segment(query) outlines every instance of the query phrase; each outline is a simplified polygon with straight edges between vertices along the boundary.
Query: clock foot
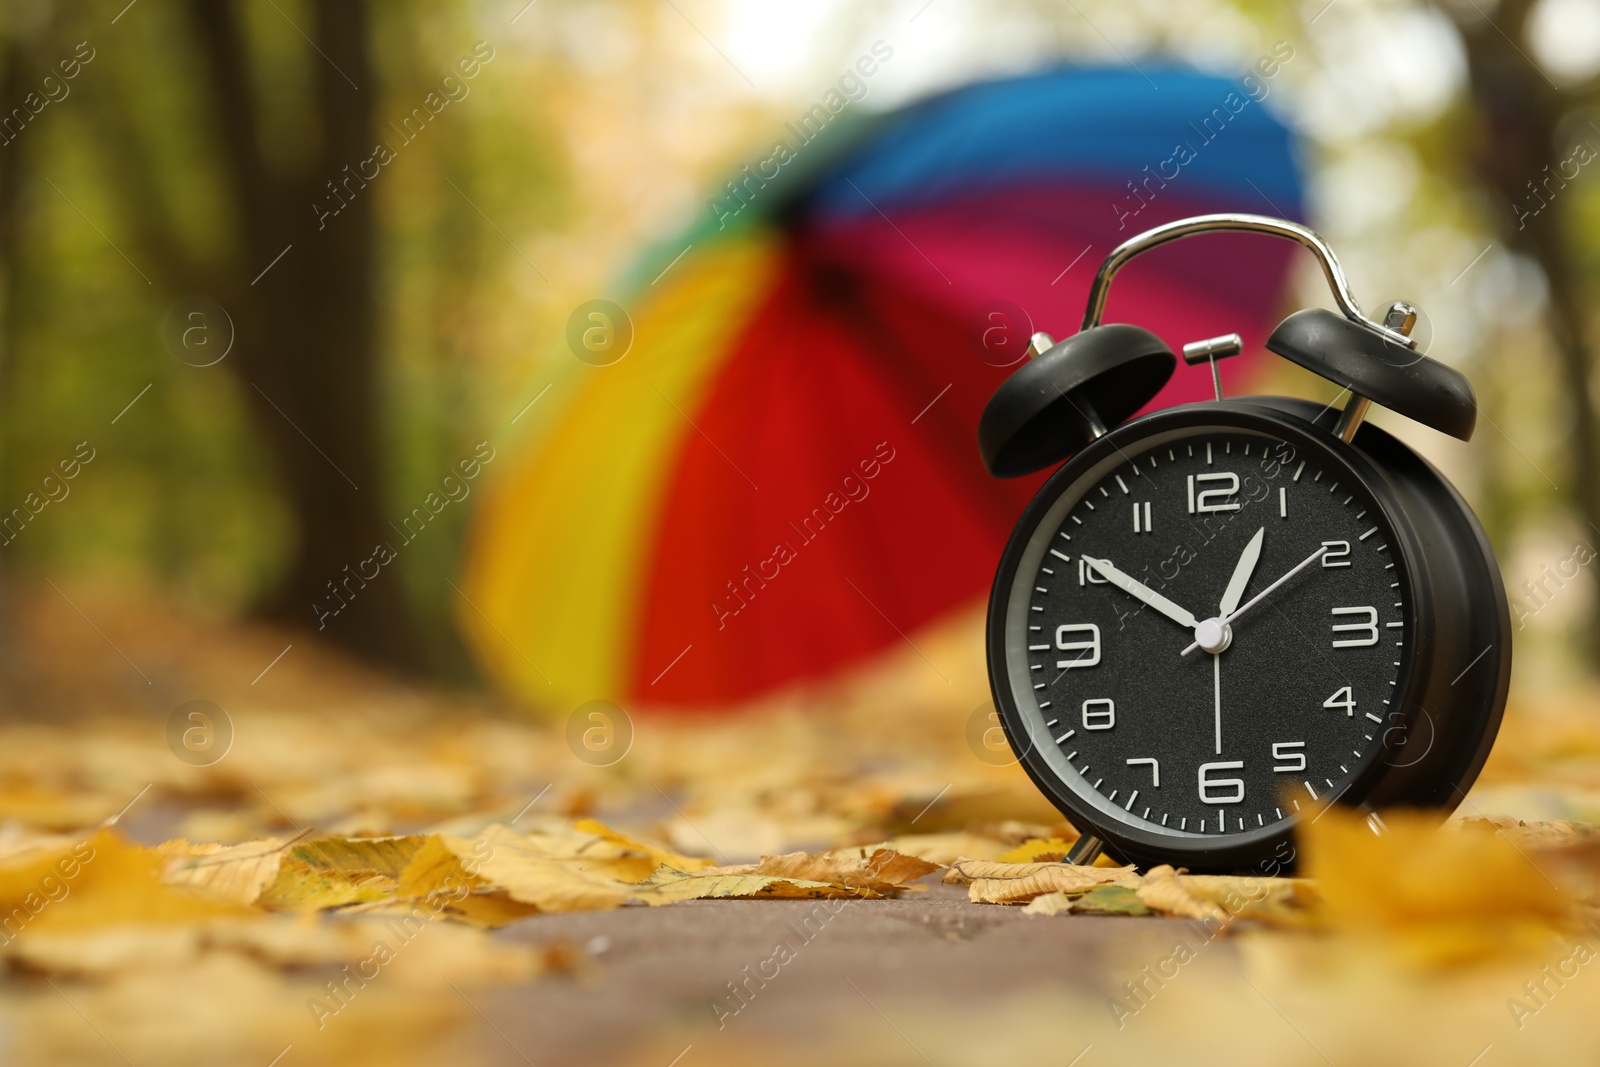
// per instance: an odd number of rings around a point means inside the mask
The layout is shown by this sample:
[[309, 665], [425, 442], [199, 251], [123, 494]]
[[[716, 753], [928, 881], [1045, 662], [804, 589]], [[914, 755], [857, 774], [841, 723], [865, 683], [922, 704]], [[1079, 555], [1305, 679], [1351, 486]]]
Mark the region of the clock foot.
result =
[[1067, 854], [1065, 862], [1076, 865], [1091, 865], [1104, 849], [1106, 842], [1090, 834], [1085, 834], [1080, 837]]

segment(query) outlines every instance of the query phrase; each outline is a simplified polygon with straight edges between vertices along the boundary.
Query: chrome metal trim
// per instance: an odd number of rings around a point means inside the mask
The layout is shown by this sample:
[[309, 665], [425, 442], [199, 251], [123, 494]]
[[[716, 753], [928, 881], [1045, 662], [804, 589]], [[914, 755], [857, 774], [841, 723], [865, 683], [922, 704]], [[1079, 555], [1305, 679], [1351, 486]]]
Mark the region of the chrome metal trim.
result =
[[1081, 329], [1086, 330], [1100, 325], [1112, 279], [1127, 262], [1146, 251], [1170, 242], [1203, 233], [1224, 232], [1259, 233], [1293, 241], [1308, 249], [1317, 257], [1340, 311], [1348, 318], [1409, 349], [1415, 348], [1416, 342], [1404, 333], [1367, 318], [1352, 293], [1339, 261], [1329, 245], [1315, 232], [1300, 224], [1272, 217], [1238, 213], [1221, 213], [1181, 219], [1155, 227], [1131, 238], [1113, 250], [1102, 263], [1093, 280]]

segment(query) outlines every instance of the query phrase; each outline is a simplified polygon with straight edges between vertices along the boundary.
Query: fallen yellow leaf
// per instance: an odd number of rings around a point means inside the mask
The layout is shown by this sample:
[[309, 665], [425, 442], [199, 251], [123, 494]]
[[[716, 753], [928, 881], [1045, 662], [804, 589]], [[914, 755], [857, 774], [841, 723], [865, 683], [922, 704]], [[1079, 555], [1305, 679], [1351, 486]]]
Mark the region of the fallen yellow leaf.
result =
[[[541, 912], [538, 907], [515, 900], [503, 892], [474, 891], [458, 897], [440, 894], [426, 899], [426, 904], [436, 918], [446, 918], [482, 929], [494, 929]], [[393, 915], [412, 914], [420, 902], [415, 898], [388, 897], [356, 905], [340, 910], [344, 915]]]
[[713, 861], [702, 857], [691, 857], [667, 848], [641, 841], [621, 833], [592, 818], [585, 818], [574, 823], [574, 829], [600, 838], [628, 852], [648, 857], [652, 864], [639, 878], [647, 877], [656, 866], [664, 865], [685, 871], [699, 870], [713, 865]]
[[1372, 937], [1380, 947], [1422, 964], [1446, 965], [1547, 948], [1551, 935], [1571, 928], [1579, 919], [1575, 900], [1552, 880], [1542, 853], [1518, 847], [1499, 833], [1440, 831], [1435, 819], [1401, 813], [1387, 814], [1387, 829], [1380, 836], [1363, 817], [1331, 807], [1300, 831], [1308, 872], [1317, 882], [1335, 927]]
[[480, 932], [449, 924], [430, 924], [426, 918], [405, 923], [374, 917], [334, 922], [258, 914], [207, 918], [184, 924], [131, 922], [90, 929], [45, 930], [18, 940], [3, 956], [10, 963], [36, 972], [82, 978], [104, 978], [117, 972], [185, 966], [210, 953], [235, 953], [270, 967], [285, 968], [356, 965], [373, 957], [379, 943], [385, 947], [379, 956], [397, 956], [413, 944], [429, 947], [429, 954], [448, 961], [451, 973], [473, 975], [474, 980], [520, 980], [544, 970], [545, 948], [534, 946], [508, 945], [489, 941]]
[[1035, 862], [1059, 862], [1064, 860], [1076, 841], [1060, 838], [1033, 838], [995, 858], [1001, 861], [1012, 863]]
[[468, 865], [476, 872], [479, 862], [490, 854], [490, 847], [481, 841], [437, 834], [429, 836], [424, 844], [414, 853], [396, 881], [395, 892], [398, 897], [426, 897], [438, 893], [459, 895], [462, 891], [483, 885], [483, 881], [476, 874], [468, 872]]
[[169, 885], [183, 885], [241, 905], [255, 904], [264, 889], [276, 879], [284, 854], [283, 840], [269, 838], [232, 846], [212, 844], [194, 844], [182, 839], [167, 842], [155, 849], [156, 855], [164, 857], [162, 880]]
[[1230, 915], [1217, 905], [1192, 893], [1184, 886], [1171, 866], [1161, 865], [1150, 870], [1137, 884], [1136, 891], [1139, 900], [1151, 909], [1168, 915], [1220, 922], [1229, 922]]
[[1007, 843], [989, 836], [963, 831], [902, 835], [882, 842], [881, 847], [890, 848], [904, 855], [914, 856], [944, 866], [964, 857], [989, 860], [999, 859], [1008, 849]]
[[459, 859], [474, 858], [480, 883], [504, 890], [513, 900], [534, 905], [542, 911], [551, 912], [610, 909], [619, 906], [629, 898], [631, 885], [613, 876], [605, 867], [614, 857], [594, 859], [571, 856], [553, 856], [535, 839], [530, 839], [503, 825], [488, 827], [476, 840], [443, 836], [439, 838]]
[[312, 911], [386, 899], [394, 894], [400, 874], [428, 839], [422, 835], [360, 838], [322, 837], [291, 844], [284, 850], [275, 877], [261, 890], [256, 903], [270, 911]]
[[395, 880], [385, 875], [367, 872], [351, 872], [324, 867], [314, 867], [297, 858], [285, 858], [273, 881], [260, 894], [256, 902], [264, 910], [292, 912], [315, 911], [389, 898], [394, 892]]
[[963, 858], [954, 861], [942, 880], [954, 884], [969, 883], [969, 899], [975, 902], [998, 903], [1023, 903], [1046, 893], [1083, 891], [1098, 885], [1134, 879], [1134, 867], [1099, 867], [1046, 862], [1030, 863], [1010, 863]]
[[1303, 926], [1315, 924], [1320, 919], [1322, 898], [1315, 882], [1309, 878], [1221, 875], [1183, 875], [1177, 878], [1183, 889], [1192, 897], [1215, 904], [1232, 917], [1285, 926]]
[[836, 850], [813, 854], [798, 852], [780, 856], [765, 856], [756, 864], [741, 868], [749, 873], [870, 889], [886, 896], [904, 887], [908, 883], [940, 869], [940, 865], [886, 848], [876, 848], [870, 853], [860, 848]]
[[650, 905], [660, 905], [696, 899], [729, 898], [761, 898], [798, 899], [838, 897], [878, 898], [882, 895], [870, 889], [849, 887], [830, 882], [750, 873], [749, 865], [729, 868], [708, 868], [695, 872], [685, 872], [666, 867], [659, 868], [631, 897]]
[[245, 913], [241, 906], [180, 886], [165, 885], [161, 878], [162, 858], [152, 851], [126, 843], [111, 830], [105, 829], [61, 852], [32, 852], [0, 865], [0, 925], [7, 948], [14, 946], [25, 929], [31, 937], [45, 930], [71, 930], [126, 922], [183, 923], [211, 917]]
[[308, 840], [290, 847], [288, 855], [305, 863], [314, 869], [332, 870], [352, 875], [380, 874], [392, 879], [398, 878], [416, 852], [428, 839], [422, 835], [379, 837], [325, 837]]
[[1094, 887], [1082, 893], [1050, 892], [1036, 897], [1022, 909], [1024, 913], [1045, 916], [1069, 913], [1145, 916], [1155, 913], [1141, 901], [1134, 887], [1126, 883], [1112, 883]]

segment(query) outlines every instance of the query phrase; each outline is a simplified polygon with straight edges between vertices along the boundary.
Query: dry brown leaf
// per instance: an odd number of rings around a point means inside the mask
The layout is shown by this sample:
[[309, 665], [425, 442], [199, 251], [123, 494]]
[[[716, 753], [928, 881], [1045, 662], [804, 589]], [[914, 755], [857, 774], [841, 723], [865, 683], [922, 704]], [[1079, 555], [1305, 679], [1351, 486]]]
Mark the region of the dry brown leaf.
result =
[[497, 928], [538, 913], [540, 909], [535, 905], [518, 901], [505, 892], [488, 892], [476, 891], [459, 898], [446, 898], [439, 902], [439, 915], [480, 928], [490, 929]]
[[1334, 927], [1371, 937], [1381, 951], [1394, 953], [1418, 963], [1444, 966], [1547, 949], [1551, 936], [1571, 929], [1578, 920], [1577, 901], [1550, 877], [1548, 854], [1519, 848], [1500, 834], [1439, 832], [1436, 819], [1395, 813], [1387, 816], [1387, 831], [1376, 835], [1365, 819], [1332, 807], [1301, 831], [1308, 872], [1317, 882]]
[[998, 903], [1023, 903], [1049, 892], [1080, 892], [1098, 885], [1131, 880], [1136, 876], [1134, 867], [1097, 867], [1045, 862], [1035, 863], [1010, 863], [963, 858], [954, 861], [942, 880], [954, 884], [969, 883], [969, 899], [975, 902]]
[[255, 904], [267, 886], [276, 879], [284, 854], [284, 843], [281, 839], [267, 838], [232, 846], [212, 844], [194, 844], [182, 839], [169, 841], [153, 850], [164, 859], [161, 880], [170, 885], [183, 885], [241, 905]]
[[[994, 858], [1004, 862], [1064, 862], [1071, 849], [1077, 843], [1077, 838], [1051, 837], [1047, 838], [1032, 838]], [[1095, 859], [1092, 865], [1102, 867], [1119, 867], [1120, 863], [1102, 851]]]
[[1001, 861], [1013, 863], [1034, 862], [1062, 862], [1075, 843], [1075, 839], [1053, 838], [1033, 838], [995, 858]]
[[321, 837], [292, 845], [287, 852], [288, 857], [299, 860], [315, 870], [332, 870], [353, 876], [380, 874], [392, 879], [398, 878], [416, 852], [428, 839], [422, 835], [377, 837]]
[[1021, 910], [1027, 914], [1047, 916], [1068, 913], [1143, 916], [1155, 913], [1138, 898], [1134, 885], [1130, 883], [1112, 883], [1092, 888], [1081, 893], [1052, 892], [1036, 897]]
[[1503, 833], [1506, 838], [1519, 847], [1542, 849], [1555, 849], [1600, 844], [1600, 827], [1590, 823], [1567, 820], [1543, 821], [1525, 821], [1506, 816], [1468, 817], [1451, 826], [1465, 832]]
[[[527, 838], [508, 827], [498, 825], [487, 828], [476, 840], [439, 835], [439, 840], [462, 860], [470, 858], [476, 863], [476, 876], [483, 885], [504, 890], [510, 898], [549, 912], [611, 909], [627, 901], [632, 885], [613, 876], [608, 868], [614, 857], [590, 858], [552, 855], [535, 839]], [[485, 857], [483, 846], [489, 847]]]
[[352, 923], [329, 923], [275, 916], [247, 916], [205, 919], [187, 924], [124, 923], [94, 930], [42, 931], [35, 936], [20, 940], [8, 957], [13, 964], [47, 973], [100, 978], [118, 971], [178, 966], [195, 959], [208, 950], [223, 948], [243, 951], [267, 963], [288, 967], [334, 964], [360, 958], [370, 948], [371, 930]]
[[433, 835], [416, 853], [398, 881], [394, 900], [381, 900], [352, 909], [364, 912], [384, 912], [409, 908], [413, 899], [424, 899], [441, 910], [441, 914], [479, 927], [494, 928], [538, 912], [536, 905], [515, 900], [468, 870], [478, 870], [481, 861], [493, 853], [490, 845], [479, 839], [452, 838], [447, 835]]
[[844, 849], [812, 854], [797, 852], [779, 856], [764, 856], [757, 864], [748, 866], [748, 873], [867, 889], [888, 896], [908, 883], [940, 869], [940, 865], [917, 857], [904, 855], [887, 848], [876, 848], [869, 854], [866, 849]]
[[475, 871], [479, 862], [490, 854], [490, 846], [478, 840], [436, 834], [429, 836], [425, 843], [416, 851], [396, 881], [395, 894], [400, 897], [427, 897], [441, 893], [452, 895], [483, 885], [482, 879], [467, 871], [469, 866]]
[[1600, 827], [1590, 823], [1570, 821], [1528, 822], [1503, 817], [1499, 818], [1467, 818], [1455, 826], [1467, 834], [1498, 834], [1507, 842], [1522, 853], [1562, 890], [1591, 907], [1600, 907]]
[[1169, 865], [1161, 865], [1151, 869], [1139, 880], [1136, 889], [1139, 900], [1152, 910], [1168, 915], [1227, 923], [1230, 919], [1229, 914], [1218, 905], [1194, 893], [1181, 882], [1175, 870]]
[[[626, 836], [594, 820], [581, 820], [576, 824], [556, 819], [528, 820], [534, 825], [524, 832], [495, 823], [472, 835], [432, 834], [413, 857], [413, 869], [403, 872], [401, 893], [413, 895], [431, 890], [426, 881], [450, 876], [465, 877], [473, 885], [488, 884], [474, 874], [495, 851], [494, 841], [505, 841], [521, 856], [572, 861], [583, 869], [628, 884], [641, 882], [664, 863], [670, 866], [682, 861], [686, 870], [699, 869], [710, 864], [708, 860], [691, 857]], [[447, 843], [442, 852], [440, 842]]]
[[632, 899], [654, 906], [696, 899], [731, 898], [762, 898], [795, 899], [841, 897], [856, 898], [878, 898], [882, 895], [868, 888], [853, 888], [830, 882], [816, 881], [794, 877], [784, 878], [752, 873], [749, 865], [729, 868], [708, 868], [693, 872], [679, 871], [669, 867], [660, 868], [632, 894]]
[[1314, 881], [1304, 878], [1220, 875], [1185, 875], [1178, 876], [1184, 889], [1193, 896], [1217, 905], [1234, 918], [1253, 920], [1284, 926], [1311, 926], [1320, 920], [1322, 899]]
[[890, 848], [904, 855], [912, 856], [945, 866], [963, 857], [995, 861], [1011, 847], [997, 838], [965, 831], [949, 832], [903, 835], [881, 842], [881, 847]]
[[1135, 876], [1083, 890], [1056, 891], [1038, 896], [1024, 909], [1030, 914], [1053, 915], [1067, 912], [1136, 915], [1161, 914], [1218, 922], [1233, 918], [1254, 919], [1285, 926], [1309, 926], [1319, 899], [1311, 880], [1241, 876], [1190, 876], [1163, 864], [1141, 876]]
[[3, 957], [13, 966], [51, 975], [101, 979], [119, 972], [181, 967], [218, 952], [237, 953], [269, 967], [294, 968], [356, 964], [372, 958], [380, 942], [387, 948], [377, 955], [396, 956], [413, 945], [425, 949], [452, 973], [478, 982], [523, 980], [545, 969], [545, 948], [491, 943], [478, 931], [443, 923], [433, 925], [433, 916], [423, 911], [408, 922], [375, 919], [329, 921], [273, 916], [214, 917], [186, 924], [125, 923], [103, 928], [39, 931], [10, 945]]
[[315, 868], [296, 858], [288, 857], [282, 862], [275, 878], [261, 893], [255, 903], [267, 911], [297, 912], [316, 911], [385, 899], [393, 895], [396, 883], [394, 879], [382, 874], [366, 872], [352, 872], [326, 867]]
[[285, 848], [275, 877], [262, 890], [256, 902], [265, 909], [275, 911], [312, 911], [383, 900], [394, 894], [399, 877], [412, 858], [428, 839], [420, 834], [407, 836], [350, 838], [322, 837], [291, 844]]
[[1021, 909], [1027, 914], [1051, 916], [1073, 911], [1072, 905], [1077, 896], [1057, 891], [1041, 894], [1030, 901]]
[[244, 914], [240, 906], [184, 887], [165, 885], [161, 879], [162, 859], [151, 850], [128, 844], [110, 830], [103, 829], [60, 854], [36, 853], [0, 865], [0, 916], [11, 945], [22, 939], [15, 936], [25, 928], [31, 935], [47, 930], [69, 930], [128, 922], [183, 923], [212, 917]]
[[596, 836], [618, 847], [626, 852], [636, 853], [652, 861], [651, 867], [642, 874], [638, 880], [645, 878], [658, 866], [665, 865], [679, 870], [688, 871], [700, 870], [713, 865], [714, 861], [701, 857], [691, 857], [667, 848], [644, 842], [624, 834], [592, 818], [578, 820], [573, 826], [575, 830]]
[[[474, 891], [461, 896], [451, 896], [442, 893], [426, 898], [425, 905], [435, 917], [451, 919], [481, 929], [494, 929], [533, 915], [541, 914], [539, 907], [515, 900], [502, 891]], [[419, 905], [419, 898], [387, 897], [354, 905], [341, 910], [340, 915], [398, 915], [413, 914]]]
[[38, 913], [56, 897], [67, 895], [89, 867], [107, 848], [121, 845], [111, 834], [103, 834], [74, 840], [66, 837], [35, 837], [0, 860], [0, 909], [8, 915], [20, 906], [26, 914]]
[[56, 833], [44, 832], [23, 824], [8, 822], [0, 826], [0, 865], [24, 862], [31, 856], [37, 859], [41, 854], [55, 856], [70, 852], [72, 848], [85, 840], [85, 834]]

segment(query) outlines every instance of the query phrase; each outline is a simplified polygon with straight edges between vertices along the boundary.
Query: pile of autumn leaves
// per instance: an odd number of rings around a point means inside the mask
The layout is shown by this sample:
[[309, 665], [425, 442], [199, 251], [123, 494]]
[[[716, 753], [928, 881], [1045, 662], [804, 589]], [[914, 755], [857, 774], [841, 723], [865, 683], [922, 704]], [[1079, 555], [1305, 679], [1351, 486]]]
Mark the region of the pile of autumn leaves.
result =
[[[215, 952], [234, 952], [271, 967], [346, 966], [379, 940], [402, 943], [423, 926], [454, 927], [454, 953], [481, 975], [511, 982], [574, 963], [574, 950], [487, 939], [480, 933], [535, 914], [665, 905], [704, 899], [884, 898], [926, 888], [916, 883], [941, 870], [943, 882], [964, 885], [973, 902], [1020, 905], [1029, 914], [1169, 915], [1229, 925], [1238, 918], [1291, 928], [1326, 924], [1329, 912], [1355, 914], [1410, 931], [1456, 914], [1471, 928], [1488, 916], [1524, 915], [1561, 924], [1574, 904], [1529, 863], [1530, 850], [1554, 843], [1585, 873], [1594, 871], [1592, 833], [1484, 824], [1440, 833], [1430, 825], [1402, 826], [1379, 839], [1356, 817], [1330, 813], [1319, 828], [1318, 878], [1192, 876], [1168, 867], [1075, 866], [1062, 862], [1071, 840], [1041, 837], [984, 858], [944, 854], [943, 834], [901, 838], [869, 846], [764, 857], [754, 864], [720, 865], [618, 832], [597, 821], [537, 817], [523, 828], [496, 823], [468, 837], [442, 833], [379, 837], [301, 836], [224, 846], [175, 840], [151, 849], [133, 845], [105, 826], [83, 837], [14, 831], [0, 839], [0, 959], [16, 970], [90, 977], [159, 961], [172, 966]], [[1443, 941], [1453, 953], [1463, 943], [1455, 931]], [[327, 913], [354, 921], [319, 921]], [[1396, 877], [1414, 871], [1413, 885]]]
[[[381, 837], [303, 836], [224, 845], [171, 841], [151, 849], [130, 844], [108, 827], [82, 837], [20, 833], [0, 839], [0, 951], [12, 965], [73, 974], [113, 968], [135, 959], [228, 948], [284, 964], [340, 963], [345, 948], [336, 924], [283, 921], [283, 916], [325, 914], [395, 920], [386, 929], [401, 931], [442, 918], [476, 928], [495, 928], [535, 914], [663, 905], [703, 899], [883, 898], [926, 887], [912, 884], [942, 869], [944, 882], [966, 884], [971, 901], [1025, 905], [1032, 913], [1082, 912], [1289, 919], [1310, 906], [1314, 895], [1303, 880], [1187, 877], [1162, 867], [1140, 876], [1131, 867], [1070, 865], [1062, 862], [1070, 840], [1036, 839], [992, 859], [956, 858], [946, 865], [913, 853], [937, 853], [922, 840], [761, 858], [754, 864], [720, 865], [620, 833], [597, 821], [539, 818], [524, 830], [498, 823], [467, 837], [440, 833]], [[509, 970], [535, 972], [553, 961], [546, 955]]]

